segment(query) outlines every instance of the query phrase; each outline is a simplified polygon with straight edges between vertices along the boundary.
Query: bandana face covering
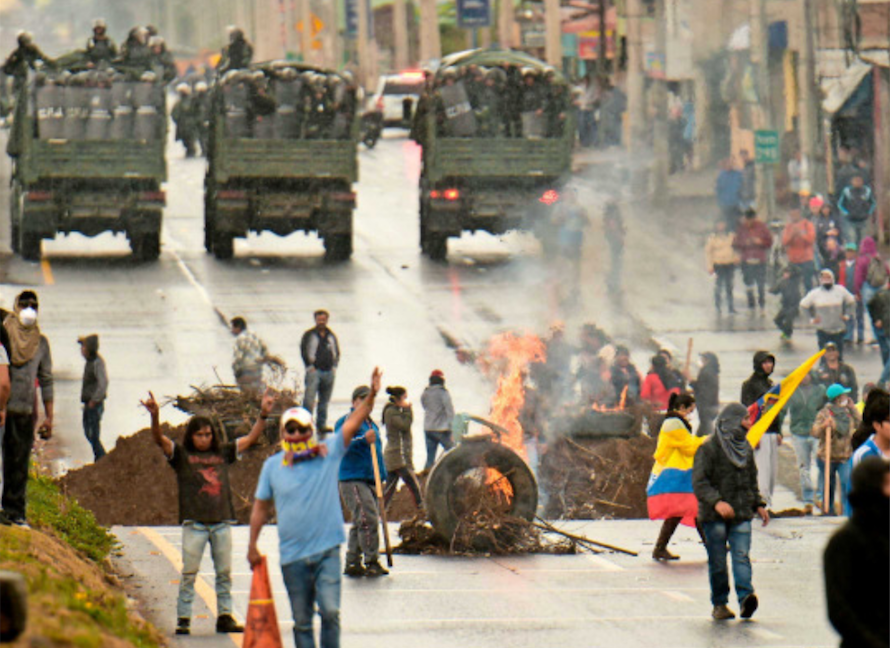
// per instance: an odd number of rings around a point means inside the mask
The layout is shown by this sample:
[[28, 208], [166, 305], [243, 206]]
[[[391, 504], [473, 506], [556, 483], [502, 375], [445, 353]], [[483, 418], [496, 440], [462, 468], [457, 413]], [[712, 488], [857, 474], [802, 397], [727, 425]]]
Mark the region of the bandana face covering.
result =
[[314, 435], [306, 441], [292, 442], [284, 440], [280, 443], [285, 454], [282, 465], [291, 467], [297, 463], [319, 456], [322, 447], [318, 444]]

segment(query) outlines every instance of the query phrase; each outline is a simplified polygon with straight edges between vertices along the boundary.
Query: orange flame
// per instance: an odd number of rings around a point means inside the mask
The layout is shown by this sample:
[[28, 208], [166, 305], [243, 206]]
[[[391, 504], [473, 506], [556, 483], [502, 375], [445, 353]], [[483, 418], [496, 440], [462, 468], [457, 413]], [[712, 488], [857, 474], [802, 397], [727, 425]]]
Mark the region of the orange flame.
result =
[[626, 385], [623, 390], [618, 404], [614, 407], [609, 407], [594, 403], [591, 408], [593, 411], [602, 412], [617, 412], [625, 410], [628, 387]]

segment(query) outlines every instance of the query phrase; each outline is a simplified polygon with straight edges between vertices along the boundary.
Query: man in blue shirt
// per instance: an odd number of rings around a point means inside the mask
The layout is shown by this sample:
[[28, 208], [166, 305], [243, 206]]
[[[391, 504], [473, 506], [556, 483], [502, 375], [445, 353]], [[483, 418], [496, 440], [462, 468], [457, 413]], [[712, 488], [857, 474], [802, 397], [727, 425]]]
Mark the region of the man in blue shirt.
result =
[[316, 604], [322, 620], [321, 648], [337, 648], [340, 644], [340, 610], [341, 587], [339, 547], [345, 539], [338, 487], [340, 463], [365, 420], [370, 416], [381, 381], [381, 371], [375, 368], [365, 397], [357, 403], [349, 416], [339, 422], [335, 433], [319, 442], [310, 413], [302, 408], [289, 409], [281, 418], [282, 451], [267, 459], [260, 475], [251, 516], [248, 560], [253, 567], [262, 559], [256, 546], [259, 536], [273, 509], [277, 512], [281, 567], [292, 609], [296, 648], [315, 648], [312, 626], [313, 613]]

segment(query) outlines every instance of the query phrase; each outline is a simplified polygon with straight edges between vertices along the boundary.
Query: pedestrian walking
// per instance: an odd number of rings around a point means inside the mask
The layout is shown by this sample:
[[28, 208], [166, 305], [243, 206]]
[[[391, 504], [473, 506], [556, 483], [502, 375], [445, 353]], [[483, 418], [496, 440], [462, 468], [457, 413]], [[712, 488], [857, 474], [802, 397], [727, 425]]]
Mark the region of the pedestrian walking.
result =
[[852, 400], [857, 402], [859, 393], [857, 376], [854, 368], [841, 360], [839, 347], [834, 343], [828, 343], [825, 347], [825, 352], [815, 372], [816, 381], [827, 390], [832, 384], [839, 384], [850, 390]]
[[[867, 305], [873, 298], [876, 292], [887, 285], [890, 274], [890, 269], [879, 254], [875, 240], [871, 237], [865, 237], [861, 242], [856, 263], [855, 280], [856, 290], [862, 304]], [[878, 340], [878, 333], [872, 319], [872, 328], [874, 339]]]
[[822, 496], [822, 482], [818, 481], [814, 490], [812, 477], [818, 443], [811, 433], [816, 418], [826, 401], [826, 391], [824, 386], [815, 382], [812, 375], [808, 373], [788, 401], [788, 415], [790, 419], [791, 439], [797, 460], [799, 475], [801, 495], [806, 513], [811, 514], [817, 499], [821, 504]]
[[742, 172], [735, 168], [731, 157], [720, 161], [720, 170], [716, 179], [715, 192], [719, 208], [729, 231], [736, 231], [738, 224], [744, 179]]
[[803, 299], [800, 304], [801, 309], [810, 313], [810, 321], [816, 328], [818, 349], [824, 349], [829, 342], [834, 342], [842, 358], [843, 339], [846, 333], [847, 319], [855, 315], [856, 301], [853, 295], [845, 288], [836, 284], [833, 273], [829, 270], [821, 270], [820, 275], [820, 286], [810, 291]]
[[733, 294], [735, 270], [739, 263], [739, 257], [733, 245], [735, 236], [730, 232], [724, 220], [718, 220], [715, 225], [715, 230], [709, 237], [706, 244], [705, 253], [708, 273], [715, 276], [714, 300], [718, 315], [722, 313], [721, 306], [721, 295], [725, 293], [725, 298], [728, 314], [735, 314]]
[[[844, 251], [842, 250], [843, 234], [842, 221], [836, 214], [831, 203], [819, 197], [812, 197], [810, 201], [811, 212], [816, 209], [816, 214], [811, 217], [816, 229], [816, 245], [821, 268], [829, 269], [837, 275]], [[853, 242], [853, 250], [857, 249]]]
[[105, 361], [98, 352], [99, 346], [99, 339], [98, 335], [93, 334], [77, 338], [85, 361], [81, 392], [81, 401], [83, 408], [82, 422], [85, 436], [91, 446], [94, 456], [94, 461], [98, 461], [105, 456], [106, 452], [101, 441], [101, 421], [104, 411], [104, 404], [109, 383]]
[[734, 239], [733, 246], [739, 253], [742, 276], [746, 289], [749, 310], [753, 310], [755, 306], [755, 287], [757, 292], [757, 303], [762, 311], [765, 307], [766, 277], [768, 255], [772, 245], [773, 237], [767, 225], [758, 219], [756, 213], [752, 210], [748, 210], [742, 220]]
[[[379, 577], [389, 573], [379, 562], [379, 526], [380, 514], [375, 488], [375, 471], [372, 457], [376, 456], [381, 480], [386, 480], [387, 475], [383, 459], [383, 450], [377, 425], [371, 418], [369, 412], [355, 433], [340, 466], [339, 477], [340, 494], [346, 507], [351, 513], [352, 521], [347, 544], [345, 575], [352, 577]], [[352, 393], [352, 411], [336, 422], [335, 430], [341, 429], [349, 419], [351, 415], [369, 396], [371, 388], [367, 386], [358, 386]], [[373, 444], [377, 455], [372, 455], [371, 448]]]
[[786, 343], [791, 341], [794, 331], [794, 323], [799, 313], [801, 297], [798, 267], [791, 265], [784, 268], [780, 279], [769, 292], [780, 295], [780, 308], [773, 321], [781, 332], [781, 340]]
[[390, 397], [388, 402], [384, 407], [381, 418], [386, 428], [387, 444], [383, 454], [386, 471], [389, 476], [384, 493], [384, 503], [388, 505], [396, 490], [400, 480], [404, 482], [411, 493], [418, 509], [422, 508], [421, 488], [414, 471], [413, 454], [413, 441], [411, 429], [413, 421], [413, 410], [407, 396], [407, 390], [399, 385], [386, 389]]
[[244, 628], [233, 618], [232, 589], [232, 549], [231, 526], [236, 520], [232, 500], [228, 466], [238, 460], [241, 454], [255, 443], [265, 428], [265, 424], [276, 398], [271, 392], [264, 393], [259, 415], [248, 435], [239, 438], [233, 442], [222, 443], [208, 418], [195, 415], [188, 421], [182, 443], [175, 442], [161, 432], [158, 403], [150, 391], [148, 398], [140, 402], [151, 415], [151, 433], [177, 477], [179, 505], [179, 521], [182, 527], [182, 571], [176, 609], [177, 618], [176, 635], [187, 635], [191, 634], [191, 616], [195, 590], [195, 583], [206, 546], [209, 542], [216, 576], [215, 585], [217, 604], [216, 633], [241, 633]]
[[700, 368], [697, 378], [691, 384], [696, 400], [700, 424], [696, 435], [703, 437], [710, 435], [713, 431], [713, 423], [719, 411], [719, 383], [720, 365], [716, 354], [709, 352], [703, 352], [700, 357]]
[[693, 435], [689, 418], [696, 409], [696, 398], [688, 393], [673, 393], [670, 397], [668, 411], [659, 432], [657, 448], [654, 454], [655, 464], [652, 470], [647, 488], [647, 506], [650, 520], [664, 520], [652, 554], [653, 559], [663, 561], [676, 560], [680, 557], [669, 552], [667, 546], [677, 527], [681, 523], [696, 528], [704, 542], [704, 536], [698, 523], [698, 505], [692, 487], [692, 471], [695, 454], [706, 438]]
[[54, 418], [54, 384], [51, 351], [48, 339], [41, 333], [38, 323], [39, 298], [34, 291], [26, 290], [17, 295], [13, 312], [3, 313], [3, 329], [8, 340], [10, 389], [6, 410], [5, 428], [2, 437], [3, 492], [2, 497], [2, 513], [15, 525], [27, 527], [26, 506], [28, 474], [38, 412], [36, 386], [40, 387], [45, 417], [39, 428], [40, 437], [45, 440], [51, 438]]
[[714, 434], [706, 439], [695, 455], [693, 467], [693, 489], [698, 501], [698, 515], [704, 531], [707, 554], [713, 619], [721, 621], [735, 618], [735, 613], [728, 608], [730, 589], [727, 565], [727, 549], [732, 557], [733, 580], [742, 618], [751, 618], [759, 604], [752, 582], [752, 569], [749, 555], [752, 536], [751, 521], [755, 514], [761, 518], [764, 526], [769, 523], [769, 516], [758, 488], [757, 467], [747, 435], [748, 412], [746, 407], [738, 403], [731, 403], [718, 416]]
[[249, 330], [246, 320], [240, 316], [232, 319], [230, 323], [230, 330], [235, 339], [232, 368], [239, 388], [244, 393], [255, 395], [261, 394], [266, 390], [263, 378], [263, 367], [275, 359], [271, 357], [265, 344], [253, 331]]
[[614, 297], [620, 297], [622, 284], [623, 258], [625, 246], [626, 230], [620, 206], [617, 201], [611, 200], [605, 206], [603, 225], [605, 238], [610, 252], [610, 265], [607, 280], [607, 287], [610, 294]]
[[856, 267], [858, 255], [858, 246], [854, 243], [846, 243], [845, 248], [845, 258], [838, 266], [837, 283], [848, 290], [856, 299], [855, 315], [847, 319], [846, 323], [845, 342], [861, 344], [864, 342], [864, 309], [860, 291], [856, 286]]
[[[780, 413], [773, 421], [755, 449], [754, 454], [759, 482], [758, 489], [768, 507], [772, 507], [772, 498], [778, 474], [778, 448], [782, 442], [782, 414]], [[753, 374], [742, 384], [741, 395], [741, 402], [746, 408], [755, 403], [773, 387], [773, 382], [770, 376], [774, 372], [776, 361], [774, 356], [766, 351], [757, 351], [753, 357]]]
[[[826, 495], [825, 508], [830, 516], [836, 512], [836, 482], [840, 481], [841, 510], [847, 515], [849, 508], [848, 499], [850, 475], [850, 460], [852, 453], [852, 436], [861, 421], [861, 417], [853, 399], [849, 396], [850, 390], [837, 383], [828, 387], [826, 393], [827, 403], [818, 414], [811, 433], [819, 442], [817, 454], [817, 465], [819, 469], [819, 479], [824, 485], [827, 470], [829, 474], [829, 491]], [[830, 455], [827, 455], [826, 448], [830, 448]]]
[[367, 445], [367, 439], [356, 440], [355, 435], [365, 426], [380, 387], [381, 373], [375, 367], [367, 394], [328, 438], [320, 440], [308, 409], [296, 408], [282, 418], [280, 429], [283, 450], [265, 460], [258, 483], [250, 522], [248, 560], [253, 568], [262, 560], [257, 545], [262, 528], [275, 511], [282, 573], [293, 615], [295, 644], [300, 648], [314, 647], [313, 618], [317, 607], [321, 620], [321, 648], [338, 648], [340, 644], [340, 612], [341, 594], [340, 545], [345, 541], [343, 516], [338, 486], [341, 461], [354, 442]]
[[317, 428], [320, 434], [327, 434], [331, 429], [327, 427], [328, 407], [333, 390], [337, 368], [342, 354], [337, 336], [327, 325], [331, 316], [328, 311], [321, 309], [314, 312], [315, 327], [308, 330], [303, 334], [301, 341], [301, 353], [305, 368], [305, 392], [302, 406], [311, 413], [315, 411]]
[[435, 462], [439, 445], [446, 452], [453, 447], [451, 426], [454, 415], [454, 409], [451, 396], [446, 387], [444, 373], [438, 369], [431, 372], [428, 385], [421, 396], [421, 403], [424, 409], [424, 428], [427, 452], [427, 458], [425, 470], [429, 470]]
[[[842, 648], [867, 647], [876, 648], [890, 646], [890, 535], [890, 464], [874, 457], [865, 460], [853, 471], [850, 498], [852, 516], [829, 540], [824, 553], [824, 570], [826, 599], [829, 620], [840, 635]], [[863, 578], [868, 578], [869, 586], [863, 587]]]
[[872, 226], [872, 220], [877, 204], [871, 188], [865, 182], [864, 176], [857, 174], [852, 177], [849, 185], [843, 189], [838, 200], [838, 209], [844, 215], [846, 229], [845, 240], [859, 244], [867, 235]]
[[812, 289], [815, 283], [816, 266], [815, 261], [815, 252], [816, 232], [814, 224], [802, 216], [800, 207], [791, 207], [789, 211], [789, 219], [783, 231], [782, 241], [789, 263], [798, 270], [798, 278], [802, 281], [804, 292]]

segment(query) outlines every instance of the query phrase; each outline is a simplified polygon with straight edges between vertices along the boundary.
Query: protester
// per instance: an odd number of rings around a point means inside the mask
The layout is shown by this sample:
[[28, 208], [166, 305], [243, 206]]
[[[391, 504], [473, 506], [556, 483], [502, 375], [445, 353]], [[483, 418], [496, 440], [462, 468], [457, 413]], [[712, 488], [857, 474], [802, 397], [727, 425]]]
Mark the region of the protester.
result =
[[[818, 439], [817, 465], [819, 469], [819, 479], [824, 485], [826, 469], [830, 475], [829, 493], [825, 494], [827, 498], [826, 507], [829, 515], [834, 514], [835, 508], [836, 480], [840, 480], [841, 499], [844, 510], [848, 507], [847, 500], [849, 489], [849, 462], [852, 452], [851, 438], [861, 419], [860, 415], [855, 406], [855, 401], [850, 398], [850, 390], [837, 383], [830, 386], [826, 392], [827, 403], [818, 414], [812, 430], [812, 435]], [[830, 429], [830, 465], [826, 468], [826, 448]]]
[[814, 496], [812, 475], [817, 449], [817, 440], [810, 435], [817, 416], [826, 402], [825, 387], [815, 382], [811, 374], [807, 373], [796, 390], [790, 398], [787, 405], [790, 422], [791, 438], [798, 464], [801, 494], [801, 498], [805, 505], [806, 514], [812, 513], [816, 498], [820, 503], [822, 499], [822, 482], [817, 483]]
[[[882, 359], [883, 367], [878, 383], [885, 386], [890, 378], [890, 288], [884, 287], [878, 289], [867, 305], [868, 311], [873, 324]], [[857, 305], [861, 304], [860, 300]]]
[[675, 386], [675, 381], [665, 358], [660, 355], [656, 355], [651, 358], [650, 369], [641, 386], [640, 397], [650, 411], [649, 422], [649, 432], [651, 436], [655, 436], [661, 427], [663, 417], [668, 408], [672, 394], [679, 393], [679, 386]]
[[820, 286], [810, 291], [803, 299], [800, 304], [801, 309], [810, 313], [810, 321], [816, 328], [818, 348], [823, 350], [829, 342], [834, 342], [842, 356], [843, 339], [846, 333], [846, 321], [855, 314], [856, 301], [853, 295], [842, 286], [835, 284], [834, 275], [828, 270], [821, 270], [820, 275]]
[[731, 157], [720, 161], [720, 171], [717, 177], [715, 188], [716, 198], [729, 231], [735, 231], [738, 223], [744, 179], [742, 172], [735, 168]]
[[248, 560], [253, 568], [262, 561], [257, 545], [262, 528], [275, 510], [281, 567], [294, 619], [294, 637], [297, 647], [314, 646], [313, 619], [316, 604], [321, 618], [321, 648], [338, 648], [340, 644], [340, 603], [341, 597], [340, 546], [345, 540], [344, 523], [338, 487], [338, 478], [341, 461], [373, 410], [374, 401], [380, 387], [381, 373], [375, 367], [367, 394], [327, 439], [319, 440], [308, 410], [297, 411], [281, 423], [282, 451], [266, 459], [260, 474], [251, 515]]
[[841, 648], [880, 648], [890, 645], [890, 620], [887, 615], [890, 608], [890, 472], [890, 464], [875, 457], [868, 457], [852, 473], [850, 500], [852, 516], [830, 539], [824, 553], [825, 588], [829, 620], [842, 638]]
[[424, 428], [427, 452], [426, 470], [431, 469], [436, 460], [436, 455], [440, 445], [445, 453], [453, 447], [453, 443], [451, 427], [454, 416], [454, 409], [450, 393], [445, 386], [444, 373], [438, 369], [431, 372], [428, 385], [421, 396], [421, 403], [424, 409]]
[[689, 369], [681, 370], [675, 366], [673, 360], [673, 355], [669, 349], [662, 348], [658, 351], [658, 355], [663, 357], [666, 362], [666, 367], [670, 377], [669, 381], [670, 383], [669, 388], [676, 388], [682, 391], [687, 390], [687, 377], [684, 372]]
[[782, 241], [789, 263], [797, 269], [805, 291], [811, 290], [815, 282], [816, 267], [815, 262], [815, 250], [816, 232], [814, 224], [810, 221], [803, 218], [799, 207], [791, 207], [789, 211], [789, 221], [783, 230]]
[[54, 384], [51, 352], [48, 340], [41, 332], [38, 323], [38, 297], [34, 291], [24, 290], [17, 296], [13, 311], [4, 314], [2, 327], [9, 342], [9, 361], [10, 389], [2, 443], [3, 478], [2, 511], [12, 524], [27, 528], [26, 505], [28, 474], [37, 416], [37, 399], [36, 388], [39, 384], [45, 416], [40, 426], [40, 438], [50, 439], [53, 429], [54, 401]]
[[840, 212], [844, 215], [846, 223], [846, 240], [858, 243], [864, 239], [871, 228], [873, 216], [876, 208], [876, 200], [871, 188], [865, 184], [865, 179], [860, 173], [852, 177], [850, 184], [842, 190], [837, 205]]
[[395, 494], [399, 481], [403, 481], [411, 492], [418, 510], [422, 508], [422, 499], [420, 485], [414, 472], [413, 455], [413, 442], [411, 428], [413, 421], [413, 410], [404, 387], [396, 386], [387, 388], [387, 392], [390, 396], [389, 401], [384, 407], [381, 418], [386, 428], [387, 444], [384, 453], [384, 460], [386, 471], [389, 477], [385, 487], [384, 501], [387, 505]]
[[[778, 474], [778, 447], [782, 442], [782, 414], [780, 413], [773, 421], [755, 449], [754, 453], [758, 475], [759, 491], [762, 495], [768, 507], [772, 507], [772, 498]], [[770, 377], [775, 368], [775, 356], [765, 351], [759, 351], [754, 354], [753, 361], [754, 370], [751, 376], [743, 383], [741, 391], [741, 402], [744, 406], [748, 407], [755, 403], [773, 387], [773, 382]]]
[[[342, 353], [336, 334], [327, 327], [330, 316], [327, 310], [317, 310], [314, 314], [315, 326], [304, 333], [301, 340], [301, 354], [305, 368], [305, 392], [302, 406], [310, 412], [316, 412], [316, 424], [318, 432], [323, 435], [331, 431], [327, 426], [328, 406], [333, 390], [337, 368]], [[315, 410], [317, 398], [317, 411]]]
[[105, 361], [98, 352], [99, 346], [99, 337], [94, 334], [78, 338], [82, 354], [86, 362], [82, 379], [81, 402], [83, 406], [83, 414], [82, 421], [85, 436], [90, 444], [94, 455], [94, 461], [98, 461], [105, 456], [106, 452], [101, 441], [101, 421], [104, 411], [104, 402], [106, 398], [109, 381]]
[[870, 456], [876, 456], [890, 461], [890, 395], [882, 389], [875, 389], [870, 392], [863, 410], [862, 419], [859, 427], [851, 439], [851, 447], [853, 451], [852, 465], [853, 469], [866, 458]]
[[[861, 242], [856, 264], [855, 281], [856, 291], [862, 303], [867, 306], [878, 290], [886, 286], [890, 277], [890, 269], [879, 254], [875, 240], [871, 237], [865, 237]], [[878, 336], [872, 320], [873, 332], [876, 340]]]
[[718, 413], [719, 407], [719, 383], [720, 365], [717, 356], [711, 352], [703, 352], [701, 356], [701, 365], [698, 376], [691, 384], [695, 396], [699, 417], [700, 425], [696, 435], [702, 437], [710, 435], [713, 431], [713, 423]]
[[[837, 283], [848, 290], [856, 299], [855, 315], [848, 318], [846, 322], [845, 342], [861, 344], [864, 342], [864, 312], [863, 303], [860, 292], [857, 288], [855, 279], [858, 249], [855, 243], [848, 243], [845, 247], [845, 258], [838, 266]], [[854, 329], [856, 334], [854, 339]]]
[[739, 258], [733, 246], [734, 235], [727, 230], [726, 221], [720, 220], [715, 225], [715, 231], [709, 236], [705, 250], [706, 260], [708, 273], [716, 276], [714, 292], [714, 298], [718, 315], [721, 314], [721, 293], [725, 292], [727, 309], [728, 313], [735, 314], [733, 295], [734, 276], [736, 267], [739, 263]]
[[635, 405], [641, 397], [641, 378], [639, 372], [630, 360], [630, 352], [626, 346], [618, 345], [615, 349], [615, 358], [610, 370], [612, 386], [618, 403], [624, 402], [625, 406]]
[[850, 390], [853, 401], [857, 401], [859, 392], [857, 376], [855, 370], [852, 366], [841, 361], [839, 347], [832, 342], [825, 345], [825, 352], [815, 372], [817, 382], [827, 389], [832, 385], [837, 383]]
[[780, 295], [780, 309], [773, 321], [781, 332], [781, 341], [790, 342], [794, 332], [794, 322], [799, 313], [801, 297], [798, 267], [791, 265], [784, 268], [780, 279], [769, 292]]
[[[817, 213], [812, 219], [816, 229], [816, 245], [821, 265], [820, 267], [832, 270], [837, 276], [838, 268], [843, 252], [841, 248], [842, 238], [842, 222], [835, 214], [831, 204], [818, 196], [810, 199], [811, 211], [814, 205], [818, 206]], [[853, 250], [857, 249], [856, 244], [852, 242]]]
[[676, 560], [680, 557], [671, 553], [666, 548], [679, 523], [697, 528], [704, 538], [697, 520], [698, 508], [692, 489], [692, 468], [695, 454], [705, 438], [693, 436], [689, 418], [696, 408], [696, 398], [690, 394], [673, 392], [670, 396], [668, 410], [658, 436], [658, 442], [654, 457], [655, 461], [647, 489], [647, 503], [650, 520], [664, 520], [652, 554], [653, 560]]
[[244, 317], [234, 317], [230, 323], [230, 330], [235, 339], [232, 368], [238, 385], [241, 391], [250, 394], [261, 394], [265, 388], [263, 380], [263, 366], [272, 360], [265, 344], [254, 332], [249, 330]]
[[749, 309], [753, 310], [755, 306], [755, 286], [757, 290], [757, 303], [762, 311], [765, 306], [766, 276], [767, 257], [772, 244], [772, 235], [765, 223], [759, 220], [754, 210], [748, 210], [739, 227], [732, 246], [739, 252], [743, 280], [746, 288]]
[[717, 420], [714, 434], [706, 439], [695, 455], [693, 469], [693, 489], [698, 501], [698, 515], [703, 528], [707, 550], [713, 619], [720, 621], [735, 618], [735, 614], [727, 607], [730, 590], [727, 566], [727, 547], [732, 556], [733, 578], [742, 618], [750, 618], [758, 607], [758, 600], [753, 588], [751, 563], [749, 557], [752, 533], [751, 520], [756, 513], [766, 526], [769, 516], [758, 488], [757, 468], [747, 436], [748, 428], [748, 412], [746, 407], [738, 403], [732, 403], [724, 408]]
[[160, 447], [177, 478], [179, 505], [179, 520], [182, 527], [182, 573], [177, 602], [177, 635], [189, 635], [196, 580], [206, 545], [209, 541], [216, 577], [217, 618], [216, 633], [241, 633], [243, 629], [232, 616], [232, 547], [231, 526], [236, 519], [232, 502], [228, 465], [233, 463], [258, 440], [276, 399], [271, 392], [264, 393], [259, 415], [249, 434], [232, 442], [222, 443], [208, 418], [195, 415], [187, 422], [183, 443], [175, 442], [161, 432], [159, 416], [159, 406], [151, 391], [148, 398], [140, 402], [151, 415], [151, 433], [156, 444]]
[[[381, 481], [385, 481], [387, 476], [383, 458], [383, 450], [377, 425], [370, 417], [370, 412], [355, 433], [340, 466], [339, 477], [340, 494], [346, 507], [351, 513], [352, 521], [347, 544], [345, 575], [352, 577], [378, 577], [389, 573], [379, 562], [379, 521], [380, 515], [375, 489], [375, 469], [371, 450], [372, 444], [376, 451], [377, 468]], [[371, 392], [369, 386], [359, 386], [352, 393], [352, 411], [358, 409]], [[339, 431], [350, 417], [351, 413], [342, 417], [334, 427]]]

